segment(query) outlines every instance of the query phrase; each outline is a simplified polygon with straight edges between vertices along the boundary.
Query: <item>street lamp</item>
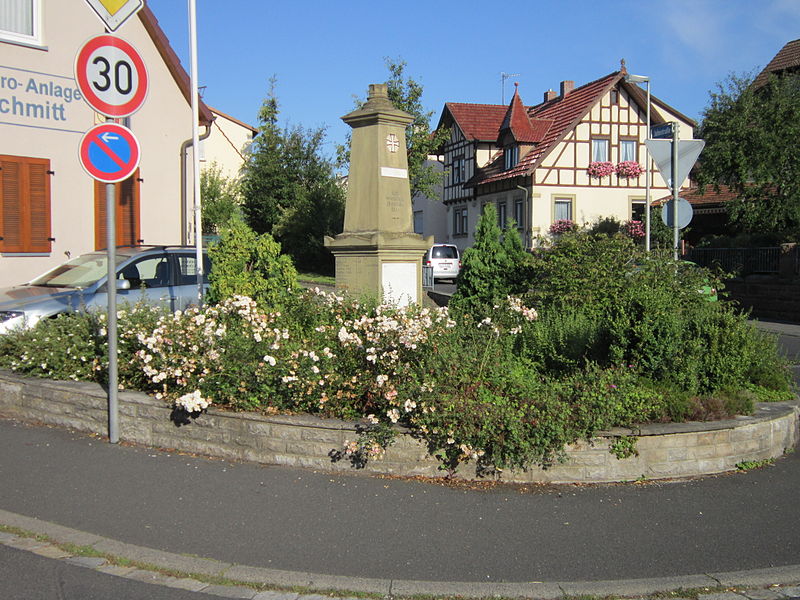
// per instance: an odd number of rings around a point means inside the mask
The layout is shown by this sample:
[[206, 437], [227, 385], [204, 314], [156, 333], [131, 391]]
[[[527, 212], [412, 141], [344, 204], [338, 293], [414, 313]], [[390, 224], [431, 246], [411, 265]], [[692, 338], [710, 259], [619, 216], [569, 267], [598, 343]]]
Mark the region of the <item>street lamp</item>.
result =
[[[650, 251], [651, 217], [651, 202], [650, 198], [651, 178], [651, 169], [649, 151], [645, 145], [646, 158], [645, 163], [646, 167], [645, 170], [646, 180], [645, 182], [646, 190], [645, 221], [645, 248], [648, 253]], [[650, 109], [651, 105], [650, 88], [650, 78], [646, 76], [626, 74], [625, 81], [629, 83], [646, 83], [647, 102], [646, 115], [647, 113], [646, 122], [647, 126], [646, 133], [646, 140], [650, 138]]]

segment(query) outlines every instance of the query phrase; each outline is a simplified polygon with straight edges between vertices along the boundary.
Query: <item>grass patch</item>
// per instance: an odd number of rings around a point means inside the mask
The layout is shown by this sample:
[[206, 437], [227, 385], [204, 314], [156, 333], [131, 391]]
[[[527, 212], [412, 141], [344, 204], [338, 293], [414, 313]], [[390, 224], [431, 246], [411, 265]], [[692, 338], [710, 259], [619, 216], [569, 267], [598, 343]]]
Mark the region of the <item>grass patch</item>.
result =
[[303, 283], [322, 285], [331, 286], [335, 286], [335, 276], [325, 275], [307, 272], [302, 273], [298, 273], [298, 282]]

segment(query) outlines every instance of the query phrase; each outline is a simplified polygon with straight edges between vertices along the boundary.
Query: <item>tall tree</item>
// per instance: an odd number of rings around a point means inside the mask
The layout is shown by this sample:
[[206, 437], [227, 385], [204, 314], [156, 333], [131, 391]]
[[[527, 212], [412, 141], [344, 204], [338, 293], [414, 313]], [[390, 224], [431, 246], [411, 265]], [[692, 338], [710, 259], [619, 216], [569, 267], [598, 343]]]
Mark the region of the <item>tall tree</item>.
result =
[[[439, 130], [432, 132], [430, 123], [434, 112], [425, 110], [422, 104], [423, 87], [421, 83], [406, 74], [407, 63], [400, 59], [385, 58], [385, 63], [389, 73], [387, 84], [389, 98], [394, 107], [410, 114], [415, 119], [406, 127], [406, 144], [412, 197], [418, 193], [434, 198], [438, 195], [437, 186], [442, 182], [442, 173], [426, 162], [449, 137], [449, 130]], [[339, 166], [345, 168], [349, 165], [350, 134], [345, 143], [337, 148]], [[356, 107], [361, 107], [365, 102], [360, 99], [356, 101]]]
[[729, 185], [740, 198], [731, 204], [729, 212], [731, 221], [741, 231], [752, 233], [781, 232], [785, 237], [800, 229], [800, 146], [797, 142], [800, 137], [800, 75], [790, 75], [779, 77], [772, 76], [764, 87], [755, 88], [752, 84], [752, 77], [731, 75], [711, 96], [699, 133], [706, 143], [698, 179], [702, 185]]
[[341, 232], [344, 216], [344, 191], [335, 174], [333, 162], [323, 154], [325, 129], [304, 129], [300, 126], [281, 128], [278, 124], [279, 107], [273, 78], [270, 82], [270, 89], [259, 113], [259, 135], [255, 138], [244, 171], [242, 183], [243, 209], [247, 223], [258, 233], [270, 233], [293, 259], [298, 268], [325, 273], [333, 272], [333, 257], [324, 246], [323, 237]]

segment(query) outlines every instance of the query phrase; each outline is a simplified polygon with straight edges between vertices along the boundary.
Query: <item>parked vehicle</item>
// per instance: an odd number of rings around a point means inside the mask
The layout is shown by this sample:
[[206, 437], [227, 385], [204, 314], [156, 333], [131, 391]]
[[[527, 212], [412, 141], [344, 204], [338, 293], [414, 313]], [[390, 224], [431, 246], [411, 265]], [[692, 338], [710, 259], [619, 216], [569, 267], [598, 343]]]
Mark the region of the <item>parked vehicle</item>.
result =
[[[64, 312], [96, 308], [101, 310], [107, 307], [107, 251], [97, 251], [79, 256], [55, 268], [26, 284], [0, 289], [0, 335], [18, 327], [31, 327], [41, 320]], [[136, 246], [116, 248], [116, 286], [118, 302], [134, 303], [142, 299], [149, 302], [166, 305], [173, 311], [186, 309], [190, 304], [197, 304], [196, 253], [192, 246]], [[204, 255], [204, 286], [207, 290], [210, 263], [208, 256]]]
[[457, 246], [450, 244], [435, 244], [426, 252], [423, 258], [423, 265], [433, 267], [433, 276], [434, 280], [441, 279], [450, 279], [455, 280], [460, 271], [461, 265], [460, 255]]

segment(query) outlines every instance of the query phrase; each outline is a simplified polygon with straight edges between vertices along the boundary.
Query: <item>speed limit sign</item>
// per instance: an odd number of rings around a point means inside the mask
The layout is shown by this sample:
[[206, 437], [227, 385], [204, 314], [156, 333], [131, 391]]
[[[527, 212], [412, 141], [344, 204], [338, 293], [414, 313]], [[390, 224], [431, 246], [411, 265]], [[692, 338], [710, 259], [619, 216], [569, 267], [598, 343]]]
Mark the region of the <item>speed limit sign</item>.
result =
[[131, 115], [141, 107], [146, 97], [148, 88], [148, 74], [143, 60], [134, 47], [124, 40], [116, 36], [105, 34], [91, 38], [80, 48], [75, 61], [75, 75], [78, 86], [84, 98], [93, 109], [108, 117], [117, 118]]

